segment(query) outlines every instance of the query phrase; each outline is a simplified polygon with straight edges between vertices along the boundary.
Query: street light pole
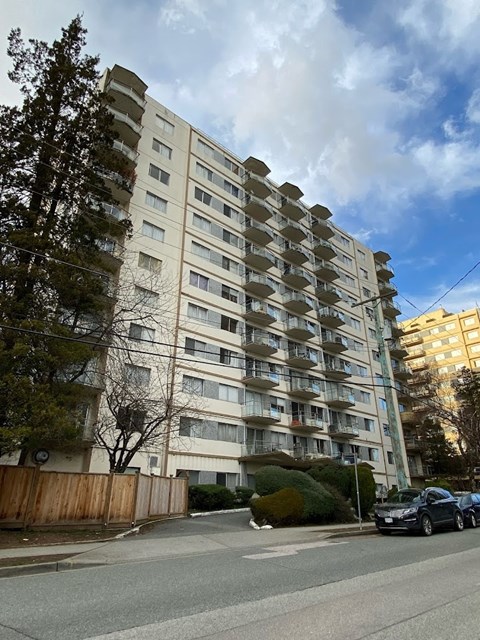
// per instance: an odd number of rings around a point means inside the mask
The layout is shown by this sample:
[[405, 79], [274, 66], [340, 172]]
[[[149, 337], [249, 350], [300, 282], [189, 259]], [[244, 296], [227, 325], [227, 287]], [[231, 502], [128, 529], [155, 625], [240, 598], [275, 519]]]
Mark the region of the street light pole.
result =
[[376, 337], [379, 353], [379, 357], [385, 393], [385, 397], [390, 434], [392, 446], [392, 451], [396, 468], [397, 485], [400, 490], [408, 486], [402, 449], [400, 439], [400, 432], [397, 419], [393, 394], [393, 383], [390, 377], [390, 372], [387, 361], [385, 343], [383, 333], [383, 323], [381, 318], [379, 309], [381, 300], [384, 296], [379, 295], [358, 303], [352, 304], [352, 307], [361, 306], [370, 302], [373, 302], [375, 328]]

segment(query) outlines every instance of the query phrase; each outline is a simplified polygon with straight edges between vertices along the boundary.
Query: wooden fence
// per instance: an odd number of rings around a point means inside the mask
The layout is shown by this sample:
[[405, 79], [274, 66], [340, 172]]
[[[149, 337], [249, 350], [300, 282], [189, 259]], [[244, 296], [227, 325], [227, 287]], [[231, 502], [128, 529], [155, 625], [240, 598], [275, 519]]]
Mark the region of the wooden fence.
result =
[[42, 471], [40, 467], [0, 466], [0, 527], [9, 528], [44, 526], [87, 526], [96, 525], [118, 527], [133, 526], [137, 523], [162, 516], [186, 515], [188, 506], [188, 478], [149, 476], [138, 473], [134, 475]]

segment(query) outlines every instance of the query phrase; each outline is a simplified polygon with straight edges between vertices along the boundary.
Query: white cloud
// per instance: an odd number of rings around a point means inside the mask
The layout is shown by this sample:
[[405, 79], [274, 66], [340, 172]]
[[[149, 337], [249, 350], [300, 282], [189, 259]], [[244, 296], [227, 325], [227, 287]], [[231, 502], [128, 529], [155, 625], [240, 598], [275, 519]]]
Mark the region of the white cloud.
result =
[[477, 125], [480, 124], [480, 89], [476, 89], [472, 94], [468, 102], [466, 110], [466, 116], [469, 122], [473, 123]]
[[411, 302], [414, 306], [408, 304], [405, 300], [401, 300], [401, 305], [404, 317], [409, 318], [420, 315], [419, 309], [423, 313], [426, 309], [433, 310], [443, 307], [449, 312], [456, 313], [474, 308], [480, 305], [480, 279], [475, 279], [461, 284], [456, 287], [430, 309], [432, 303], [441, 296], [448, 290], [449, 286], [444, 283], [438, 284], [423, 296], [405, 294], [405, 298]]

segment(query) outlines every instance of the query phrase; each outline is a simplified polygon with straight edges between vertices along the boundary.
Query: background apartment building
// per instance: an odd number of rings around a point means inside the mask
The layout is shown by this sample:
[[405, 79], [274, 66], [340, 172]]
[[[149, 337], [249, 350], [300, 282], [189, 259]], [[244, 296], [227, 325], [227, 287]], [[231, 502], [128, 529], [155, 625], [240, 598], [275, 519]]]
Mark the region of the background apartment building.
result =
[[[449, 382], [464, 367], [474, 370], [480, 369], [480, 314], [477, 307], [454, 315], [442, 308], [404, 321], [400, 324], [403, 334], [401, 342], [406, 351], [405, 363], [412, 373], [408, 380], [406, 393], [400, 408], [410, 474], [413, 480], [420, 480], [429, 475], [428, 465], [422, 460], [422, 444], [417, 435], [417, 425], [428, 415], [430, 406], [436, 401], [435, 396], [448, 406], [454, 406], [455, 398]], [[446, 429], [448, 435], [454, 440], [455, 436]]]
[[[229, 486], [252, 484], [255, 471], [266, 463], [278, 463], [290, 468], [308, 468], [318, 457], [331, 456], [351, 460], [353, 453], [372, 466], [378, 485], [393, 486], [396, 477], [372, 305], [351, 306], [381, 293], [380, 314], [390, 338], [388, 365], [391, 379], [402, 381], [406, 377], [396, 318], [400, 311], [392, 300], [396, 293], [389, 254], [381, 251], [375, 253], [330, 222], [331, 212], [321, 204], [305, 205], [301, 188], [288, 182], [278, 185], [270, 179], [268, 166], [257, 158], [240, 159], [144, 93], [147, 87], [134, 73], [116, 65], [102, 77], [102, 86], [110, 98], [118, 137], [115, 147], [129, 165], [122, 176], [104, 176], [121, 204], [108, 208], [113, 218], [130, 217], [134, 231], [123, 247], [111, 245], [111, 252], [119, 267], [111, 285], [141, 291], [153, 307], [160, 306], [143, 324], [135, 320], [126, 328], [132, 349], [130, 366], [148, 386], [152, 371], [163, 361], [174, 362], [184, 392], [200, 399], [196, 419], [185, 419], [164, 447], [137, 455], [131, 466], [147, 473], [179, 475], [189, 473], [190, 483], [217, 483]], [[92, 447], [82, 460], [53, 455], [46, 467], [104, 471], [109, 469], [104, 451]], [[158, 340], [160, 326], [168, 331], [169, 339]], [[91, 410], [86, 419], [88, 429], [97, 416]], [[163, 284], [155, 290], [157, 276]], [[119, 181], [128, 188], [118, 190]]]

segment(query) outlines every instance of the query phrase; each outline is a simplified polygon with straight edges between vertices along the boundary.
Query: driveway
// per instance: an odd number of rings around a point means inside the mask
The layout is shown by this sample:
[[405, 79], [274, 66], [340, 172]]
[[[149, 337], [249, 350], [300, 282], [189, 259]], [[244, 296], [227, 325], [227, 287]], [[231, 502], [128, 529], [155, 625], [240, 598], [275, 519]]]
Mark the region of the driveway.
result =
[[143, 534], [142, 538], [146, 539], [153, 538], [164, 538], [176, 536], [207, 535], [222, 533], [232, 533], [250, 530], [248, 523], [251, 517], [250, 510], [245, 512], [227, 513], [229, 514], [221, 513], [209, 516], [178, 518], [157, 522]]

